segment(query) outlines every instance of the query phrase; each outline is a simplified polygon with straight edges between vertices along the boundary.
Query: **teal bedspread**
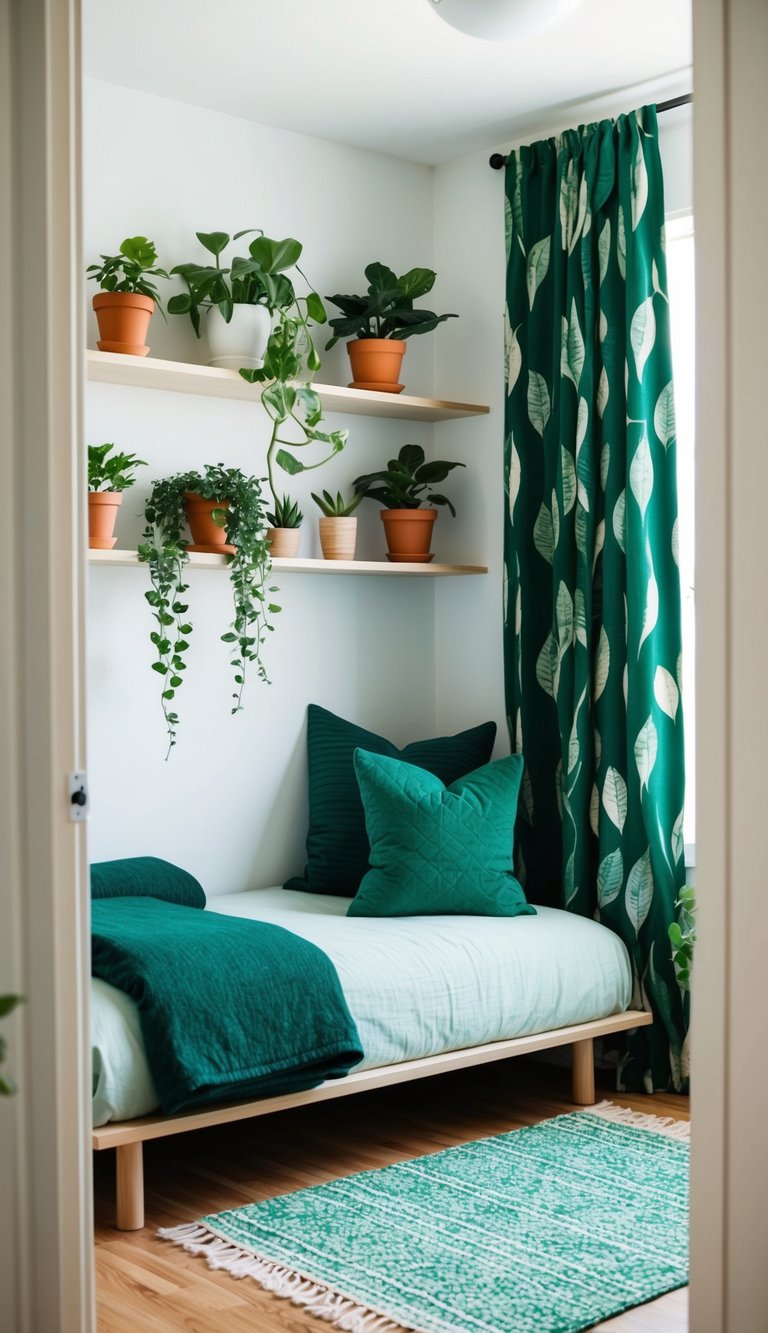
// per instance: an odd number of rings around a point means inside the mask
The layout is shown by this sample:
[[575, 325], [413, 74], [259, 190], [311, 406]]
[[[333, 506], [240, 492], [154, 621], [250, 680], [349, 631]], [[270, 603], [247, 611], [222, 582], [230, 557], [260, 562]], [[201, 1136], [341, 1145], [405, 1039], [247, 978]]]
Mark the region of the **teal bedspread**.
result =
[[277, 925], [221, 915], [151, 898], [119, 897], [92, 902], [92, 974], [129, 995], [137, 1004], [147, 1059], [165, 1114], [225, 1100], [274, 1095], [311, 1088], [328, 1078], [343, 1077], [364, 1055], [333, 964], [321, 948]]

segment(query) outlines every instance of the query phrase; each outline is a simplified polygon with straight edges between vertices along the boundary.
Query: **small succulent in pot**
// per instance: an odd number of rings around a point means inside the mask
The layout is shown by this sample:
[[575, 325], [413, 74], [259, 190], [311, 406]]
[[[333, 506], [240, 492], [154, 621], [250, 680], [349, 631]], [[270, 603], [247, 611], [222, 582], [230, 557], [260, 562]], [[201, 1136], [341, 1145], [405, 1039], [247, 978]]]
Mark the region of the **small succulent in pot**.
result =
[[274, 558], [294, 558], [298, 556], [301, 540], [300, 528], [304, 517], [297, 503], [287, 494], [274, 498], [273, 508], [266, 516], [271, 525], [268, 536], [271, 552]]
[[328, 491], [324, 490], [321, 496], [312, 492], [311, 497], [326, 518], [343, 518], [350, 517], [361, 502], [364, 497], [362, 493], [356, 493], [347, 501], [339, 491], [335, 497]]
[[113, 442], [88, 446], [88, 491], [89, 548], [94, 549], [113, 549], [116, 543], [114, 532], [123, 492], [135, 484], [135, 469], [146, 465], [145, 461], [139, 459], [133, 454], [116, 451]]
[[168, 272], [157, 264], [157, 252], [154, 243], [143, 236], [134, 236], [123, 240], [117, 255], [100, 255], [101, 263], [89, 265], [86, 271], [90, 279], [98, 282], [101, 290], [92, 300], [99, 326], [100, 339], [97, 345], [99, 350], [145, 356], [150, 350], [145, 341], [151, 317], [157, 307], [164, 316], [157, 286], [149, 279], [154, 277], [169, 278]]
[[357, 528], [357, 519], [353, 515], [363, 498], [362, 493], [355, 493], [347, 501], [339, 490], [334, 497], [329, 491], [324, 490], [321, 495], [312, 492], [312, 498], [320, 510], [322, 515], [319, 521], [319, 533], [322, 552], [325, 560], [354, 560]]
[[354, 483], [355, 490], [362, 495], [379, 501], [384, 507], [381, 516], [388, 544], [387, 556], [390, 561], [400, 563], [425, 563], [431, 561], [430, 546], [437, 509], [431, 506], [446, 506], [454, 517], [456, 512], [451, 499], [431, 488], [446, 478], [453, 469], [466, 466], [462, 463], [433, 460], [426, 462], [424, 450], [419, 445], [405, 444], [395, 459], [390, 459], [385, 469], [358, 477]]
[[303, 521], [304, 516], [299, 507], [297, 502], [293, 501], [289, 494], [285, 493], [275, 499], [273, 509], [267, 513], [267, 519], [273, 528], [298, 529]]

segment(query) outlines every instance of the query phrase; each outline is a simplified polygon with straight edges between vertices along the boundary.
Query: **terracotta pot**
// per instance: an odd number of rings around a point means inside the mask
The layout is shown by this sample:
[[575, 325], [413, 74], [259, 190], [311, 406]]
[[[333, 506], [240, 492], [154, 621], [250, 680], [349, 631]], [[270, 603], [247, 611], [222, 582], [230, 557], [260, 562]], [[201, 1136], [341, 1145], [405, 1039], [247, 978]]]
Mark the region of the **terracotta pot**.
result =
[[353, 516], [324, 516], [319, 519], [319, 531], [321, 548], [325, 560], [354, 560], [355, 552], [357, 524], [357, 518]]
[[380, 516], [383, 523], [388, 546], [387, 557], [389, 561], [397, 563], [429, 563], [434, 557], [430, 552], [430, 548], [434, 523], [437, 517], [437, 510], [433, 508], [421, 508], [417, 509], [382, 509]]
[[114, 548], [117, 540], [114, 533], [119, 508], [123, 497], [121, 492], [88, 492], [89, 547], [92, 549], [109, 550]]
[[381, 339], [355, 339], [347, 343], [353, 377], [350, 387], [394, 393], [401, 393], [405, 386], [398, 382], [403, 358], [406, 348], [405, 341], [385, 338]]
[[226, 322], [218, 307], [212, 307], [208, 313], [206, 324], [210, 353], [209, 365], [231, 369], [248, 368], [257, 369], [262, 367], [264, 354], [271, 328], [271, 317], [266, 307], [262, 305], [234, 304], [231, 322]]
[[301, 539], [301, 528], [269, 528], [267, 532], [267, 540], [269, 544], [272, 557], [277, 558], [294, 558], [298, 556]]
[[93, 307], [97, 317], [100, 339], [97, 343], [99, 350], [146, 357], [150, 349], [146, 342], [149, 323], [155, 308], [155, 300], [143, 295], [125, 292], [100, 292], [93, 297]]
[[229, 502], [215, 499], [206, 499], [188, 491], [184, 496], [184, 504], [193, 541], [187, 547], [188, 551], [216, 554], [234, 554], [236, 547], [226, 542], [227, 532], [226, 527], [219, 526], [212, 517], [212, 510], [229, 508]]

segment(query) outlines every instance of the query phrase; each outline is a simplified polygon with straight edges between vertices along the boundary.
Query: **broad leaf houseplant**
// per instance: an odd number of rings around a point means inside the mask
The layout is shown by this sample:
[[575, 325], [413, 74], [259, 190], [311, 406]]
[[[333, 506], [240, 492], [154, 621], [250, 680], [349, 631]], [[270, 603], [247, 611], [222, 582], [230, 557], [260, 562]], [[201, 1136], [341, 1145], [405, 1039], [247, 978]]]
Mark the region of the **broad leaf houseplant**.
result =
[[404, 385], [398, 381], [408, 338], [434, 330], [439, 323], [458, 316], [451, 314], [437, 315], [431, 311], [414, 308], [414, 302], [432, 290], [436, 276], [435, 272], [424, 268], [415, 268], [398, 277], [391, 269], [378, 261], [365, 267], [368, 290], [364, 295], [334, 295], [327, 298], [343, 312], [328, 321], [333, 334], [325, 346], [328, 350], [341, 338], [349, 338], [347, 345], [353, 377], [350, 387], [396, 393], [402, 392]]
[[90, 279], [97, 281], [101, 289], [93, 298], [93, 306], [98, 322], [100, 338], [97, 344], [99, 350], [146, 357], [150, 349], [146, 342], [150, 320], [156, 308], [162, 309], [156, 285], [150, 279], [154, 277], [168, 278], [168, 273], [157, 265], [157, 253], [154, 243], [143, 236], [133, 236], [123, 241], [116, 256], [100, 255], [101, 263], [89, 265], [86, 271]]
[[230, 665], [234, 676], [233, 714], [241, 709], [247, 666], [254, 663], [260, 680], [269, 680], [260, 654], [267, 632], [272, 631], [271, 617], [281, 609], [269, 599], [276, 588], [268, 586], [272, 562], [266, 537], [267, 521], [261, 480], [221, 465], [207, 465], [201, 473], [191, 471], [155, 481], [145, 506], [146, 525], [138, 552], [140, 560], [148, 565], [152, 587], [145, 595], [156, 624], [150, 635], [156, 656], [152, 669], [162, 678], [161, 701], [168, 739], [167, 758], [177, 739], [178, 718], [174, 701], [183, 681], [187, 663], [185, 657], [193, 627], [189, 619], [185, 573], [190, 551], [217, 551], [227, 557], [233, 609], [232, 621], [220, 638], [230, 647]]
[[406, 444], [401, 449], [396, 459], [390, 459], [385, 469], [358, 477], [353, 484], [360, 495], [379, 501], [384, 507], [381, 514], [388, 546], [387, 559], [396, 563], [428, 563], [434, 558], [430, 551], [434, 523], [437, 517], [437, 509], [431, 506], [446, 506], [454, 517], [456, 511], [451, 501], [444, 495], [431, 489], [446, 478], [453, 469], [466, 466], [461, 462], [425, 461], [425, 451], [418, 445]]
[[147, 464], [132, 454], [116, 451], [112, 442], [88, 447], [88, 499], [89, 545], [90, 549], [113, 549], [116, 543], [114, 531], [124, 491], [134, 485], [136, 468]]

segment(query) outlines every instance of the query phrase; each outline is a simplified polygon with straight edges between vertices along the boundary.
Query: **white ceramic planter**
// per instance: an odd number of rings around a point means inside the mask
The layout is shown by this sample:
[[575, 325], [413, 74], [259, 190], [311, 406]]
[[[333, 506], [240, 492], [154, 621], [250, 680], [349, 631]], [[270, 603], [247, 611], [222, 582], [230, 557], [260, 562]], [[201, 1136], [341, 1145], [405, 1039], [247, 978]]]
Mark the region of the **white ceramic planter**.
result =
[[207, 330], [210, 353], [208, 364], [222, 368], [233, 369], [246, 368], [257, 369], [262, 367], [264, 354], [271, 327], [271, 317], [268, 310], [262, 305], [235, 304], [231, 321], [227, 324], [217, 306], [210, 309], [207, 318]]

